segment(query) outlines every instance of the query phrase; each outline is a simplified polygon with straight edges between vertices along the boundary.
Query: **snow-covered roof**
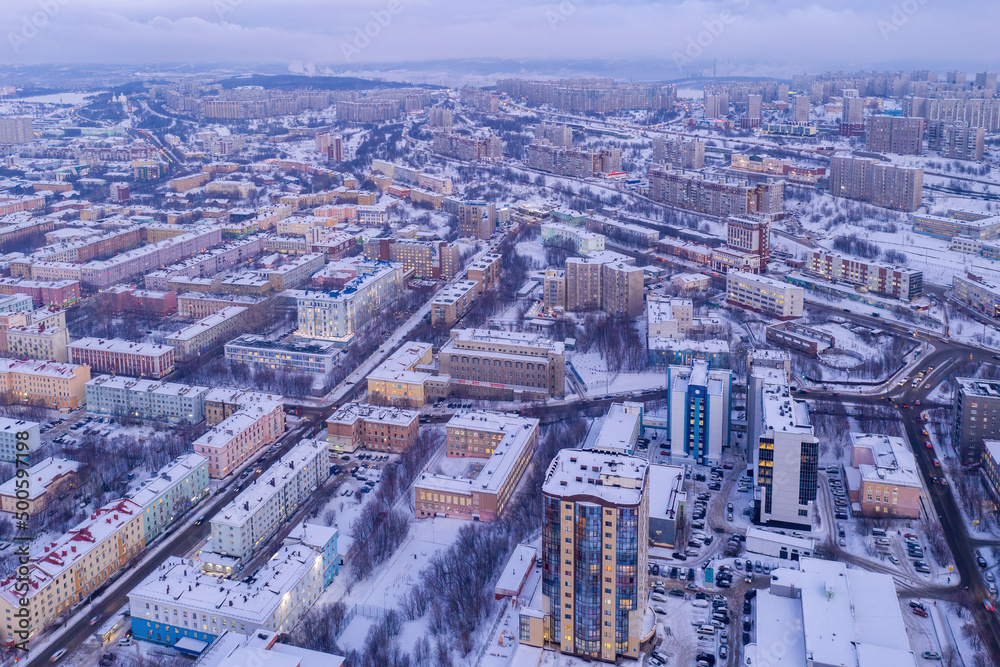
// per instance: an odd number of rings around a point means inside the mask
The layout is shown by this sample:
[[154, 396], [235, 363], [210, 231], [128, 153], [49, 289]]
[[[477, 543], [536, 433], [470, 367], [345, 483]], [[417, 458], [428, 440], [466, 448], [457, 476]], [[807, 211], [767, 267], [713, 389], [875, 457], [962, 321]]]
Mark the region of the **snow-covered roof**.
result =
[[637, 505], [641, 503], [644, 489], [646, 485], [648, 462], [642, 458], [592, 450], [562, 449], [550, 464], [543, 486], [543, 494], [559, 497], [588, 497], [605, 504], [620, 505]]

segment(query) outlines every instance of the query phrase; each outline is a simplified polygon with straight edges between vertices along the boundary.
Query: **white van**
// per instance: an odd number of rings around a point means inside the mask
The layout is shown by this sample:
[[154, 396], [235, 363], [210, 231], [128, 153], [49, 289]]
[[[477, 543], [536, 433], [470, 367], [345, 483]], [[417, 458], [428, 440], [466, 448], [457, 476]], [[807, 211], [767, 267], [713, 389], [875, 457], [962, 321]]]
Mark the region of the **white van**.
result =
[[698, 627], [696, 633], [704, 635], [715, 635], [716, 628], [712, 625], [702, 625]]

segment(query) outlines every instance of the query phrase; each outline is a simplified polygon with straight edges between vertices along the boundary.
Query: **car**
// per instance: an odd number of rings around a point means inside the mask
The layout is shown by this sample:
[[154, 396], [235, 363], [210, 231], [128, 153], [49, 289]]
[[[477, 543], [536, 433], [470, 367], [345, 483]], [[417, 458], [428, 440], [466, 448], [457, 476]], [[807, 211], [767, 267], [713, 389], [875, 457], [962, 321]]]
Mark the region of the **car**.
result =
[[977, 564], [982, 568], [986, 568], [988, 564], [984, 557], [981, 555], [977, 555], [976, 558]]
[[745, 578], [745, 582], [748, 583], [752, 583], [753, 581], [753, 575], [752, 573], [748, 573]]
[[124, 637], [118, 640], [118, 646], [131, 646], [134, 644], [134, 640], [130, 637]]
[[991, 601], [987, 599], [983, 599], [984, 608], [989, 612], [995, 612], [995, 609]]
[[751, 572], [753, 569], [753, 564], [751, 560], [750, 559], [746, 559], [745, 564], [745, 568], [747, 572]]
[[655, 666], [653, 667], [659, 667], [664, 664], [664, 662], [658, 658], [652, 655], [649, 659], [648, 663]]
[[923, 609], [915, 608], [911, 611], [916, 615], [924, 618], [928, 618], [929, 616], [928, 612]]
[[50, 657], [49, 661], [54, 663], [60, 660], [68, 652], [68, 648], [62, 648], [57, 651]]
[[695, 578], [695, 570], [692, 568], [688, 568], [686, 575], [686, 578], [689, 582], [694, 580]]
[[657, 593], [655, 593], [651, 595], [651, 599], [656, 602], [666, 602], [666, 597]]
[[678, 575], [678, 568], [676, 567], [671, 567], [669, 571], [669, 577], [672, 579], [676, 579]]
[[986, 572], [984, 576], [985, 580], [988, 582], [994, 582], [995, 578], [994, 574], [990, 572]]
[[671, 589], [668, 591], [668, 595], [675, 597], [677, 597], [684, 598], [685, 596], [684, 592], [682, 590], [678, 589]]
[[686, 555], [682, 553], [678, 552], [673, 552], [672, 554], [672, 558], [683, 561], [687, 559]]
[[924, 651], [921, 655], [922, 658], [926, 660], [940, 660], [941, 656], [937, 652], [931, 651]]
[[941, 466], [941, 463], [939, 459], [938, 458], [934, 458], [933, 461], [934, 466], [939, 467]]
[[840, 547], [846, 547], [846, 539], [842, 537], [838, 539], [838, 543]]
[[693, 591], [697, 591], [698, 589], [697, 585], [693, 583], [689, 583], [685, 585], [685, 589], [688, 590]]
[[763, 572], [763, 568], [762, 564], [760, 560], [757, 560], [754, 565], [754, 571], [757, 573], [761, 573]]
[[895, 565], [898, 565], [900, 561], [899, 560], [898, 558], [891, 554], [887, 557], [889, 561]]
[[728, 650], [726, 645], [721, 645], [719, 648], [718, 653], [720, 660], [726, 660], [728, 656]]

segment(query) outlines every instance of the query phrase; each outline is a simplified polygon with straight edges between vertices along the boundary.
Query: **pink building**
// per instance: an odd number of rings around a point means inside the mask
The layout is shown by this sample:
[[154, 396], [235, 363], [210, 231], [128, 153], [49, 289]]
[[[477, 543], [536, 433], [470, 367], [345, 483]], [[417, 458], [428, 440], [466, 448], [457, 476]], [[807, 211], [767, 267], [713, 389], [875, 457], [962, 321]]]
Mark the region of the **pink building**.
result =
[[859, 504], [863, 515], [872, 518], [920, 518], [920, 506], [921, 482], [913, 455], [901, 438], [875, 434], [852, 433], [851, 467], [845, 470], [850, 502]]
[[218, 423], [193, 443], [194, 451], [209, 459], [209, 476], [214, 479], [222, 479], [229, 475], [264, 446], [273, 442], [283, 433], [285, 428], [284, 409], [281, 397], [249, 392], [234, 394], [232, 389], [214, 389], [206, 397], [206, 404], [221, 405], [224, 412], [238, 406], [237, 410]]

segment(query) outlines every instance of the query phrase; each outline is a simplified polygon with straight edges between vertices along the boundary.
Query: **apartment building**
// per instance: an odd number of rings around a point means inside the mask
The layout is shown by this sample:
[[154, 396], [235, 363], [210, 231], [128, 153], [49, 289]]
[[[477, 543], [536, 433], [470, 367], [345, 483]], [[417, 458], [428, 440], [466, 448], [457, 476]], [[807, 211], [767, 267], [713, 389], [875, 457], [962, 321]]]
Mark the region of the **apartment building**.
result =
[[464, 201], [457, 204], [458, 225], [458, 232], [461, 237], [487, 240], [491, 238], [497, 229], [497, 219], [496, 206], [495, 202], [473, 201]]
[[405, 271], [413, 271], [414, 277], [428, 279], [450, 279], [455, 277], [460, 269], [460, 250], [457, 245], [441, 241], [433, 242], [393, 239], [371, 239], [364, 243], [364, 255], [367, 260], [376, 261], [380, 260], [402, 264]]
[[982, 460], [983, 441], [1000, 439], [1000, 423], [997, 416], [997, 411], [1000, 406], [1000, 382], [959, 377], [955, 379], [954, 400], [955, 410], [954, 425], [952, 435], [953, 443], [963, 464], [971, 464]]
[[705, 143], [696, 138], [689, 139], [679, 136], [668, 136], [658, 135], [654, 138], [652, 159], [654, 163], [666, 163], [676, 168], [692, 170], [698, 170], [705, 167]]
[[566, 270], [547, 269], [543, 281], [543, 303], [546, 308], [551, 309], [566, 309]]
[[967, 238], [977, 240], [995, 240], [1000, 238], [1000, 216], [994, 216], [951, 210], [946, 216], [930, 215], [914, 215], [912, 219], [915, 232], [926, 235], [948, 240], [959, 238]]
[[[15, 629], [29, 632], [29, 640], [48, 628], [65, 612], [84, 600], [89, 593], [100, 586], [114, 573], [126, 567], [144, 546], [141, 508], [131, 500], [121, 498], [100, 508], [57, 540], [45, 545], [30, 557], [27, 567], [31, 585], [25, 593], [19, 588], [14, 573], [0, 581], [0, 610], [7, 619], [5, 637], [7, 641], [22, 641], [25, 637], [14, 634]], [[28, 628], [14, 626], [14, 612], [25, 607], [29, 610]]]
[[502, 141], [500, 137], [492, 134], [470, 137], [441, 131], [434, 134], [432, 148], [434, 152], [455, 159], [465, 161], [492, 161], [502, 159]]
[[258, 368], [266, 368], [280, 371], [311, 374], [324, 377], [332, 371], [341, 353], [339, 349], [333, 342], [305, 339], [291, 339], [283, 341], [273, 341], [264, 336], [253, 334], [245, 334], [225, 343], [224, 355], [227, 360]]
[[[311, 524], [301, 524], [294, 527], [274, 556], [244, 581], [218, 577], [213, 573], [202, 573], [190, 559], [170, 556], [128, 594], [131, 629], [135, 639], [172, 647], [183, 639], [213, 644], [218, 638], [238, 634], [291, 633], [338, 573], [337, 529]], [[301, 656], [280, 655], [276, 645], [273, 651], [252, 653], [248, 661], [265, 660], [262, 664], [272, 664], [271, 660], [298, 665], [303, 664]], [[336, 658], [327, 654], [319, 654], [321, 664], [340, 665]], [[215, 665], [229, 664], [242, 658], [238, 653]], [[212, 655], [211, 651], [202, 656], [206, 658]]]
[[22, 117], [6, 117], [0, 118], [0, 144], [23, 144], [32, 143], [35, 139], [33, 131], [33, 119], [29, 116]]
[[280, 396], [240, 391], [232, 389], [211, 389], [205, 396], [205, 419], [212, 428], [193, 443], [193, 450], [209, 459], [209, 475], [214, 479], [222, 479], [231, 474], [262, 447], [273, 442], [282, 435], [285, 429], [283, 401]]
[[143, 379], [120, 375], [102, 375], [88, 381], [85, 386], [87, 413], [140, 420], [160, 421], [176, 424], [197, 424], [205, 418], [205, 397], [209, 391], [208, 387]]
[[13, 514], [23, 512], [32, 515], [42, 512], [52, 500], [78, 487], [78, 473], [82, 467], [80, 463], [64, 459], [49, 457], [32, 466], [27, 469], [28, 486], [19, 490], [17, 484], [18, 477], [14, 476], [0, 485], [0, 511]]
[[195, 291], [189, 291], [176, 297], [178, 316], [187, 319], [194, 319], [199, 320], [210, 316], [228, 307], [235, 306], [246, 308], [250, 311], [257, 311], [266, 299], [257, 296], [234, 294], [218, 294]]
[[467, 269], [467, 279], [475, 281], [479, 284], [478, 293], [481, 294], [486, 291], [490, 290], [499, 285], [502, 273], [502, 259], [501, 255], [495, 254], [486, 254], [481, 256], [470, 264]]
[[591, 450], [563, 449], [556, 456], [548, 468], [542, 488], [542, 606], [547, 637], [558, 646], [561, 653], [615, 663], [619, 658], [638, 659], [639, 645], [644, 638], [643, 621], [648, 572], [649, 506], [649, 466], [644, 459]]
[[543, 244], [570, 248], [575, 252], [583, 254], [605, 251], [605, 239], [603, 235], [594, 233], [575, 227], [561, 223], [546, 223], [541, 226], [541, 236]]
[[831, 157], [830, 180], [830, 192], [835, 196], [866, 202], [880, 207], [904, 211], [914, 211], [922, 205], [923, 169], [899, 166], [868, 158], [839, 155], [835, 155]]
[[85, 403], [85, 385], [90, 379], [90, 368], [86, 365], [63, 364], [55, 362], [38, 361], [34, 362], [0, 359], [0, 389], [12, 402], [26, 404], [41, 404], [53, 409], [66, 410], [75, 410]]
[[0, 346], [1, 351], [17, 358], [49, 360], [65, 363], [69, 361], [68, 347], [69, 341], [69, 331], [65, 327], [40, 325], [15, 327], [7, 328], [0, 336]]
[[529, 400], [563, 396], [565, 391], [565, 360], [563, 343], [553, 341], [539, 334], [475, 329], [451, 330], [451, 337], [441, 348], [439, 354], [439, 375], [449, 377], [452, 391], [458, 395], [479, 398], [492, 398], [502, 400]]
[[721, 462], [722, 450], [730, 444], [731, 415], [732, 371], [719, 369], [711, 370], [706, 360], [696, 360], [689, 367], [679, 366], [669, 366], [667, 372], [668, 402], [668, 429], [671, 445], [671, 454], [674, 459], [686, 458], [702, 465], [717, 465]]
[[[985, 440], [983, 450], [981, 461], [981, 469], [983, 474], [995, 499], [1000, 499], [1000, 441], [996, 440]], [[3, 487], [0, 487], [0, 501], [4, 500]]]
[[[329, 456], [326, 443], [318, 440], [303, 440], [254, 481], [211, 519], [211, 553], [202, 553], [203, 568], [206, 573], [226, 576], [230, 576], [258, 550], [316, 489], [329, 478]], [[236, 558], [235, 567], [226, 557]], [[217, 560], [216, 555], [225, 557]]]
[[749, 419], [761, 418], [753, 427], [753, 434], [758, 437], [751, 445], [755, 448], [753, 452], [755, 522], [762, 524], [791, 525], [811, 529], [818, 476], [818, 441], [809, 422], [808, 408], [805, 403], [791, 399], [788, 384], [761, 382], [759, 397], [754, 397], [756, 414], [748, 414], [748, 437], [751, 432]]
[[866, 133], [866, 147], [867, 151], [890, 153], [904, 155], [922, 155], [923, 149], [924, 118], [915, 117], [903, 117], [878, 114], [869, 117]]
[[527, 158], [526, 163], [529, 168], [576, 178], [592, 178], [600, 174], [621, 173], [621, 149], [613, 148], [596, 151], [580, 148], [568, 148], [555, 145], [546, 140], [537, 140], [527, 146]]
[[549, 141], [552, 145], [565, 148], [572, 148], [573, 142], [573, 132], [571, 127], [564, 123], [552, 123], [543, 121], [537, 124], [534, 129], [534, 137], [536, 141], [544, 140]]
[[902, 438], [876, 434], [866, 434], [851, 432], [851, 463], [846, 475], [849, 498], [852, 503], [859, 503], [864, 516], [877, 519], [892, 518], [919, 519], [921, 514], [920, 506], [922, 483], [914, 456]]
[[586, 216], [584, 223], [587, 229], [593, 232], [601, 234], [608, 238], [633, 247], [646, 248], [653, 246], [659, 239], [659, 232], [646, 227], [625, 222], [600, 215], [594, 214]]
[[907, 301], [911, 301], [922, 294], [922, 272], [893, 266], [859, 257], [833, 252], [812, 250], [808, 254], [805, 269], [809, 273], [820, 276], [828, 280], [841, 281], [864, 288], [871, 292]]
[[[26, 461], [31, 453], [41, 445], [40, 432], [40, 425], [36, 422], [4, 417], [0, 417], [0, 461], [15, 463], [17, 460]], [[18, 449], [18, 441], [26, 444], [27, 449]], [[19, 433], [23, 437], [18, 437]]]
[[417, 411], [393, 407], [378, 406], [351, 402], [342, 406], [329, 417], [326, 421], [331, 457], [346, 452], [354, 452], [360, 447], [372, 450], [401, 454], [416, 440], [419, 430], [419, 415]]
[[693, 303], [690, 299], [674, 298], [666, 298], [651, 294], [646, 301], [647, 340], [658, 338], [684, 339], [692, 328], [693, 322]]
[[472, 280], [465, 280], [449, 285], [437, 293], [431, 303], [431, 325], [435, 327], [452, 327], [471, 307], [474, 300], [479, 294], [480, 283]]
[[404, 287], [404, 270], [401, 264], [382, 262], [354, 262], [343, 260], [337, 267], [352, 276], [339, 291], [325, 291], [301, 290], [293, 291], [289, 294], [296, 299], [298, 312], [298, 333], [304, 337], [330, 340], [345, 345], [354, 339], [355, 333], [373, 317], [399, 298]]
[[209, 495], [209, 483], [208, 462], [205, 457], [195, 453], [187, 453], [180, 456], [164, 466], [151, 477], [141, 484], [140, 488], [128, 496], [141, 508], [145, 544], [149, 544], [158, 537], [201, 501]]
[[401, 112], [399, 100], [376, 100], [336, 101], [337, 119], [346, 121], [360, 123], [371, 123], [386, 122], [398, 118]]
[[731, 271], [726, 274], [727, 280], [727, 304], [740, 307], [784, 320], [794, 319], [803, 316], [804, 289], [770, 277], [737, 271]]
[[949, 122], [943, 120], [929, 121], [927, 133], [929, 150], [938, 151], [940, 156], [944, 158], [973, 161], [978, 161], [982, 160], [985, 148], [985, 129], [973, 127], [963, 121]]
[[965, 278], [955, 275], [951, 292], [952, 297], [967, 307], [992, 318], [1000, 317], [1000, 285], [985, 280], [972, 274], [968, 274]]
[[761, 270], [765, 269], [770, 256], [771, 216], [758, 215], [738, 215], [727, 218], [727, 248], [747, 253], [760, 258], [760, 266]]
[[733, 215], [762, 214], [770, 215], [782, 212], [784, 207], [784, 181], [776, 180], [750, 185], [743, 181], [716, 180], [698, 172], [686, 172], [654, 164], [649, 167], [649, 193], [652, 200], [715, 217], [727, 217]]
[[422, 474], [414, 484], [415, 517], [419, 518], [449, 517], [481, 521], [495, 521], [501, 516], [530, 460], [538, 438], [539, 420], [501, 413], [483, 412], [456, 414], [447, 424], [447, 457], [452, 458], [473, 458], [486, 460], [472, 478], [428, 473]]
[[120, 339], [83, 338], [72, 342], [67, 346], [69, 351], [69, 364], [87, 364], [93, 371], [143, 377], [159, 378], [173, 371], [175, 351], [170, 345], [160, 345], [132, 342]]
[[568, 257], [565, 264], [565, 278], [566, 308], [570, 311], [600, 309], [611, 315], [634, 317], [642, 312], [644, 293], [643, 289], [644, 273], [641, 268], [634, 266], [634, 259], [611, 251], [603, 251], [580, 257]]
[[176, 358], [180, 361], [188, 361], [226, 340], [230, 340], [238, 336], [246, 330], [248, 309], [240, 306], [229, 306], [165, 337], [165, 343], [173, 348]]
[[21, 294], [30, 296], [35, 306], [46, 305], [65, 307], [77, 302], [80, 297], [80, 283], [76, 280], [60, 280], [46, 281], [27, 278], [8, 277], [0, 279], [0, 294], [5, 295]]

